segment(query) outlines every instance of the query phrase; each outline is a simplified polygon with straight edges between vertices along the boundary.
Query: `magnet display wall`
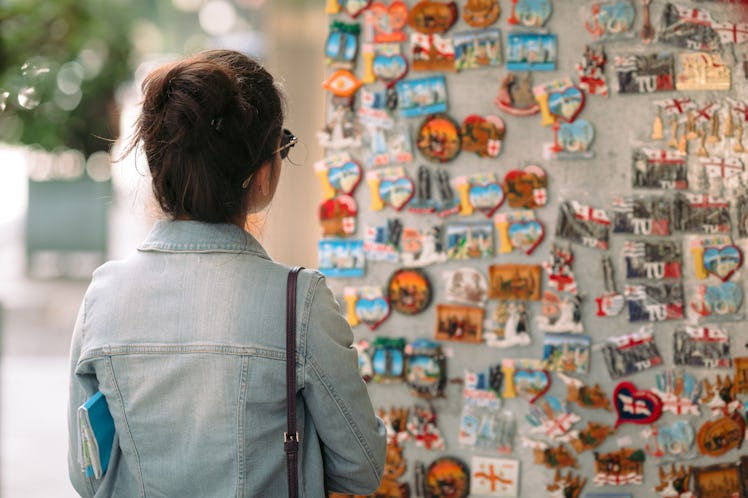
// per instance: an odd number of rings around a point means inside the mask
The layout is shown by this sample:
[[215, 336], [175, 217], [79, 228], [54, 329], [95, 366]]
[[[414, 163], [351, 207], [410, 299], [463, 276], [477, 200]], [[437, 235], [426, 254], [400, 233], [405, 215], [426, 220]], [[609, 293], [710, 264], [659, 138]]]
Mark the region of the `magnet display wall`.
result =
[[319, 263], [351, 324], [373, 403], [390, 425], [389, 477], [385, 478], [381, 496], [450, 496], [732, 496], [748, 496], [748, 460], [742, 459], [748, 386], [743, 260], [748, 232], [748, 179], [745, 128], [748, 121], [748, 6], [730, 3], [614, 0], [384, 1], [328, 1], [330, 33], [324, 48], [329, 67], [323, 87], [328, 116], [318, 136], [326, 155], [314, 165], [321, 184]]

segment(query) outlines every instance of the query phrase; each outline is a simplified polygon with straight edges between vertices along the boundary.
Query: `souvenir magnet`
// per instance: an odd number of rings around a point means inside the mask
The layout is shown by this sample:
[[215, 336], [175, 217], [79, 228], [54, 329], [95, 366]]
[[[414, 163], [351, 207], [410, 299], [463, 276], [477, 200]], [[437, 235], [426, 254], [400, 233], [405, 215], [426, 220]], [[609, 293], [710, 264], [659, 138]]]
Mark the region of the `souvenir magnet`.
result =
[[643, 321], [655, 322], [667, 320], [677, 320], [683, 318], [683, 290], [681, 282], [656, 282], [643, 284], [627, 285], [624, 290], [630, 322]]
[[463, 150], [475, 153], [481, 157], [496, 157], [500, 154], [505, 134], [505, 126], [503, 120], [497, 116], [488, 116], [470, 115], [463, 120], [460, 130], [461, 146]]
[[501, 110], [509, 114], [516, 116], [528, 116], [536, 114], [540, 111], [540, 107], [535, 99], [533, 92], [532, 73], [528, 72], [522, 74], [510, 73], [502, 80], [498, 94], [493, 103]]
[[581, 62], [575, 65], [579, 81], [579, 87], [584, 91], [591, 95], [597, 95], [607, 97], [609, 92], [607, 78], [604, 72], [604, 68], [607, 61], [607, 57], [602, 46], [594, 47], [588, 44], [585, 48]]
[[489, 265], [489, 298], [505, 300], [527, 300], [536, 301], [540, 300], [541, 280], [541, 265], [502, 264]]
[[662, 364], [663, 362], [656, 344], [652, 327], [645, 326], [635, 332], [625, 335], [608, 337], [602, 349], [608, 371], [612, 379], [624, 377]]
[[[682, 190], [688, 188], [688, 182], [686, 160], [685, 156], [678, 151], [647, 148], [645, 147], [634, 151], [632, 158], [632, 187], [638, 188], [673, 189]], [[678, 221], [673, 218], [673, 222]]]
[[706, 246], [703, 250], [703, 266], [706, 273], [716, 276], [723, 282], [727, 281], [742, 265], [743, 261], [742, 254], [738, 246], [734, 245], [724, 245], [720, 247]]
[[424, 78], [404, 80], [398, 81], [395, 86], [397, 91], [397, 106], [400, 116], [405, 117], [411, 117], [424, 116], [437, 113], [444, 113], [447, 109], [447, 104], [446, 81], [444, 75], [437, 75]]
[[425, 0], [421, 0], [412, 7], [409, 14], [408, 25], [416, 31], [425, 34], [442, 34], [448, 31], [456, 21], [458, 16], [458, 8], [456, 2], [452, 1], [448, 2]]
[[[455, 70], [460, 71], [468, 69], [473, 69], [497, 66], [503, 62], [501, 37], [501, 30], [494, 28], [461, 32], [453, 34], [453, 39], [455, 54]], [[489, 0], [495, 3], [497, 0]]]
[[470, 490], [471, 494], [483, 496], [498, 497], [517, 497], [519, 485], [519, 460], [502, 459], [479, 456], [473, 456], [471, 460], [471, 469]]
[[473, 214], [475, 209], [484, 213], [490, 218], [493, 214], [504, 202], [504, 191], [494, 172], [483, 173], [456, 177], [452, 180], [460, 198], [460, 214], [465, 216]]
[[599, 453], [594, 454], [595, 462], [594, 460], [595, 475], [593, 481], [594, 486], [621, 486], [633, 484], [643, 484], [644, 463], [646, 459], [646, 455], [642, 449], [622, 448], [619, 450], [603, 454]]
[[633, 37], [632, 29], [634, 24], [635, 12], [634, 6], [631, 0], [610, 0], [606, 1], [595, 2], [584, 8], [582, 14], [586, 31], [590, 34], [595, 41], [602, 41]]
[[463, 409], [461, 414], [458, 440], [461, 445], [488, 450], [497, 451], [504, 454], [511, 453], [514, 435], [516, 431], [516, 419], [510, 410], [500, 411], [502, 401], [498, 394], [501, 388], [501, 383], [503, 376], [500, 366], [491, 367], [490, 373], [476, 373], [469, 370], [465, 370], [465, 382], [463, 390]]
[[360, 28], [360, 24], [351, 24], [335, 21], [330, 26], [325, 48], [326, 61], [329, 66], [334, 67], [349, 69], [353, 68], [358, 51], [358, 39]]
[[555, 71], [556, 65], [558, 48], [557, 43], [557, 38], [555, 34], [526, 33], [509, 33], [507, 43], [507, 51], [506, 68], [510, 71]]
[[546, 486], [546, 490], [548, 491], [551, 498], [580, 498], [581, 494], [581, 491], [587, 482], [587, 478], [574, 474], [570, 470], [565, 476], [557, 469], [554, 475], [554, 481]]
[[[406, 164], [412, 162], [414, 155], [407, 124], [400, 122], [395, 122], [392, 126], [386, 127], [373, 126], [367, 125], [367, 133], [364, 138], [365, 154], [365, 165], [369, 167], [374, 167], [398, 164]], [[358, 111], [363, 112], [363, 108]]]
[[702, 388], [702, 383], [689, 373], [684, 372], [682, 369], [673, 370], [669, 369], [656, 374], [656, 387], [651, 390], [663, 401], [663, 411], [673, 413], [677, 415], [694, 415], [699, 416], [700, 412], [698, 404]]
[[682, 258], [680, 246], [680, 242], [668, 241], [651, 241], [625, 240], [622, 252], [626, 270], [625, 278], [630, 279], [642, 278], [659, 280], [661, 279], [682, 278]]
[[466, 23], [475, 28], [484, 28], [496, 22], [501, 12], [501, 8], [497, 0], [468, 0], [462, 7], [462, 18]]
[[434, 339], [445, 341], [443, 340], [473, 343], [477, 343], [482, 342], [483, 327], [483, 323], [485, 311], [483, 308], [462, 305], [444, 304], [438, 304], [436, 307], [436, 325]]
[[[518, 389], [520, 394], [528, 392], [524, 387], [530, 387], [529, 391], [531, 398], [527, 401], [532, 401], [546, 392], [550, 384], [550, 377], [545, 369], [544, 364], [541, 360], [535, 359], [527, 359], [507, 358], [502, 360], [501, 365], [501, 371], [503, 375], [503, 390], [501, 394], [504, 399], [514, 398], [518, 396]], [[515, 382], [515, 373], [525, 370], [528, 370], [534, 373], [528, 377], [531, 379], [530, 385], [518, 386]], [[523, 378], [519, 378], [516, 380], [521, 381], [528, 378], [526, 374]], [[541, 381], [541, 384], [535, 385], [531, 384], [536, 381]], [[540, 375], [533, 374], [539, 371]], [[543, 380], [546, 384], [542, 385]]]
[[[533, 94], [539, 106], [541, 114], [541, 125], [546, 126], [554, 124], [558, 116], [563, 116], [567, 122], [573, 121], [582, 110], [584, 103], [584, 95], [578, 88], [574, 86], [570, 78], [566, 77], [553, 80], [550, 82], [538, 85], [532, 88]], [[550, 101], [553, 94], [553, 108], [557, 114], [552, 113]], [[566, 94], [568, 90], [568, 99]]]
[[438, 34], [426, 34], [415, 32], [410, 35], [410, 42], [412, 69], [418, 71], [456, 71], [455, 64], [456, 57], [452, 37], [442, 36]]
[[591, 340], [589, 336], [584, 336], [576, 334], [557, 334], [545, 334], [543, 350], [543, 359], [548, 370], [566, 373], [586, 374], [589, 369], [589, 359]]
[[656, 421], [660, 417], [662, 410], [662, 401], [657, 395], [650, 391], [642, 390], [638, 390], [634, 384], [624, 380], [615, 387], [613, 395], [613, 403], [618, 416], [615, 427], [625, 423], [642, 424], [649, 424]]
[[611, 222], [606, 212], [602, 209], [592, 207], [573, 200], [562, 202], [559, 208], [559, 215], [556, 227], [556, 236], [585, 246], [604, 250], [608, 249], [609, 234]]
[[548, 468], [555, 469], [569, 467], [578, 468], [578, 464], [576, 459], [573, 454], [569, 451], [565, 445], [561, 444], [557, 446], [552, 446], [547, 443], [522, 436], [522, 445], [533, 450], [534, 463], [543, 465]]
[[522, 210], [513, 212], [496, 214], [493, 218], [499, 240], [498, 254], [504, 254], [510, 252], [515, 249], [525, 252], [529, 256], [543, 240], [545, 231], [543, 225], [540, 221], [535, 219], [534, 211], [530, 210]]
[[611, 405], [607, 395], [597, 383], [592, 387], [590, 387], [579, 380], [568, 376], [562, 373], [557, 374], [567, 387], [567, 399], [571, 402], [576, 402], [580, 407], [591, 409], [600, 408], [611, 412]]
[[323, 130], [318, 133], [317, 136], [320, 146], [327, 149], [333, 149], [337, 150], [342, 149], [360, 147], [362, 138], [362, 128], [356, 115], [348, 104], [336, 103], [334, 106], [330, 119]]
[[511, 25], [515, 25], [528, 28], [541, 28], [548, 20], [552, 12], [551, 4], [550, 0], [512, 0], [512, 10], [509, 19], [506, 21]]
[[670, 221], [672, 205], [668, 197], [662, 196], [615, 196], [613, 200], [613, 232], [646, 236], [650, 235], [663, 236], [670, 235]]
[[382, 210], [385, 206], [389, 206], [398, 211], [402, 210], [408, 203], [414, 195], [415, 187], [412, 180], [406, 176], [404, 168], [400, 167], [377, 170], [367, 172], [366, 177], [367, 183], [370, 189], [371, 199], [370, 210], [375, 211]]
[[405, 379], [413, 394], [418, 397], [431, 398], [442, 397], [446, 382], [446, 358], [439, 343], [425, 339], [417, 339], [406, 346], [405, 350], [406, 356], [406, 372]]
[[542, 265], [548, 276], [548, 283], [550, 287], [561, 292], [568, 292], [572, 294], [577, 294], [577, 286], [573, 271], [571, 267], [574, 260], [574, 257], [569, 243], [564, 247], [556, 243], [552, 243], [550, 252], [551, 256], [550, 260], [543, 262]]
[[350, 70], [344, 69], [338, 69], [323, 82], [323, 87], [337, 97], [352, 98], [354, 95], [363, 84]]
[[547, 192], [548, 180], [545, 172], [540, 166], [534, 165], [529, 165], [522, 169], [514, 169], [506, 173], [504, 180], [503, 189], [510, 207], [515, 208], [533, 209], [544, 206], [548, 202]]
[[701, 194], [684, 193], [680, 192], [673, 197], [673, 230], [680, 232], [687, 232], [709, 234], [728, 234], [731, 230], [731, 222], [729, 210], [729, 201], [724, 198]]
[[453, 160], [459, 152], [461, 147], [460, 133], [459, 128], [453, 120], [445, 114], [428, 116], [422, 123], [418, 133], [417, 144], [418, 148], [425, 158], [433, 162], [444, 163]]
[[[550, 373], [546, 370], [541, 368], [540, 364], [534, 366], [517, 362], [514, 369], [511, 377], [517, 397], [524, 399], [529, 403], [532, 404], [545, 395], [550, 388], [551, 382], [551, 378]], [[506, 364], [506, 359], [502, 367]]]
[[410, 412], [410, 415], [407, 420], [407, 428], [411, 440], [415, 441], [416, 446], [428, 450], [445, 450], [445, 442], [437, 425], [437, 418], [436, 413], [431, 405], [427, 406], [416, 405]]
[[484, 337], [488, 346], [502, 348], [516, 346], [526, 346], [532, 341], [528, 331], [529, 325], [529, 314], [524, 303], [516, 303], [512, 302], [507, 305], [508, 311], [506, 319], [502, 323], [503, 327], [500, 329], [492, 329], [492, 331], [484, 333]]
[[365, 12], [365, 21], [373, 33], [373, 38], [371, 41], [376, 44], [385, 43], [398, 43], [405, 42], [407, 38], [404, 32], [408, 17], [408, 6], [401, 0], [395, 0], [386, 5], [385, 3], [378, 1], [373, 2]]
[[744, 356], [742, 357], [737, 357], [733, 358], [733, 363], [735, 371], [735, 388], [736, 394], [748, 394], [748, 357]]
[[373, 382], [387, 382], [402, 381], [405, 373], [405, 338], [377, 337], [371, 345], [371, 356], [372, 366], [374, 374], [372, 378]]
[[615, 429], [611, 426], [589, 421], [585, 429], [571, 431], [569, 442], [578, 454], [585, 451], [592, 450], [600, 446], [605, 440], [609, 436], [615, 432]]
[[373, 495], [390, 496], [394, 498], [408, 498], [410, 495], [410, 484], [397, 481], [406, 473], [406, 463], [403, 454], [403, 448], [399, 446], [396, 441], [390, 441], [387, 445], [382, 481]]
[[699, 162], [703, 169], [707, 184], [706, 187], [710, 192], [719, 191], [724, 187], [729, 187], [729, 185], [736, 182], [740, 183], [745, 170], [742, 162], [739, 158], [733, 157], [718, 157], [712, 156], [705, 158], [699, 158]]
[[694, 489], [696, 497], [745, 498], [745, 491], [743, 491], [741, 480], [740, 467], [732, 463], [725, 464], [716, 464], [703, 467], [692, 467], [692, 471], [694, 476]]
[[443, 276], [445, 284], [445, 291], [447, 300], [452, 302], [478, 306], [483, 306], [486, 302], [488, 287], [487, 278], [477, 269], [470, 267], [465, 267], [454, 270], [444, 271]]
[[319, 208], [319, 217], [322, 228], [322, 235], [327, 237], [330, 236], [345, 237], [354, 234], [356, 230], [356, 218], [358, 211], [357, 204], [353, 196], [342, 194], [333, 198], [323, 201]]
[[346, 153], [327, 157], [323, 160], [317, 161], [314, 165], [315, 172], [319, 179], [323, 193], [323, 199], [331, 199], [340, 194], [345, 194], [352, 195], [362, 178], [363, 174], [361, 166]]
[[390, 308], [389, 303], [383, 294], [382, 289], [378, 287], [367, 286], [365, 287], [344, 287], [344, 298], [346, 305], [346, 318], [351, 326], [355, 326], [361, 323], [366, 324], [371, 330], [375, 330], [390, 314]]
[[595, 298], [598, 307], [596, 315], [600, 317], [605, 316], [617, 316], [622, 310], [625, 303], [624, 296], [616, 290], [615, 281], [612, 262], [609, 256], [602, 257], [602, 269], [605, 292], [601, 295]]
[[442, 229], [438, 226], [433, 226], [420, 232], [418, 229], [405, 227], [402, 233], [401, 242], [401, 260], [404, 265], [411, 267], [422, 267], [433, 264], [447, 261], [447, 254], [444, 252], [441, 240], [441, 233]]
[[729, 336], [725, 330], [715, 327], [680, 325], [674, 332], [674, 365], [710, 368], [731, 368], [730, 343]]
[[431, 171], [426, 165], [420, 165], [417, 171], [417, 181], [415, 187], [415, 193], [409, 204], [408, 211], [417, 214], [427, 214], [435, 212], [437, 207], [435, 202], [431, 193]]
[[729, 90], [731, 86], [731, 70], [722, 60], [721, 56], [717, 53], [697, 52], [699, 53], [683, 53], [679, 54], [681, 71], [676, 75], [676, 88], [678, 91], [699, 90]]
[[581, 305], [584, 296], [578, 294], [574, 294], [570, 296], [566, 295], [562, 298], [553, 291], [547, 290], [543, 292], [541, 303], [541, 315], [537, 318], [536, 322], [539, 329], [546, 332], [579, 334], [584, 330], [582, 322]]
[[489, 221], [481, 222], [449, 223], [446, 228], [446, 248], [448, 259], [455, 260], [462, 260], [482, 258], [489, 258], [493, 256], [493, 224]]
[[738, 449], [742, 446], [745, 436], [746, 423], [743, 417], [737, 412], [733, 412], [730, 416], [726, 415], [719, 418], [706, 421], [697, 432], [696, 441], [699, 449], [702, 454], [714, 457], [720, 456], [733, 449]]
[[665, 43], [692, 50], [712, 52], [719, 50], [723, 43], [741, 43], [748, 39], [748, 26], [742, 23], [738, 24], [727, 22], [718, 22], [712, 17], [711, 13], [703, 9], [697, 9], [672, 3], [667, 3], [663, 12], [660, 30], [658, 32], [658, 40]]
[[640, 94], [675, 90], [674, 63], [673, 53], [664, 52], [650, 54], [619, 55], [614, 58], [613, 63], [617, 86], [617, 93], [624, 94]]
[[401, 52], [399, 44], [379, 44], [375, 45], [375, 53], [372, 62], [372, 71], [376, 79], [384, 83], [388, 89], [405, 77], [409, 69], [409, 65], [406, 57]]
[[651, 21], [650, 9], [650, 5], [652, 0], [640, 0], [642, 7], [643, 12], [642, 15], [643, 18], [642, 27], [639, 34], [642, 41], [645, 45], [651, 43], [653, 40], [655, 35], [655, 31]]
[[546, 395], [541, 399], [532, 404], [528, 413], [525, 418], [533, 427], [527, 431], [531, 434], [541, 434], [552, 441], [558, 441], [571, 430], [572, 426], [581, 420], [581, 417], [570, 410], [567, 403], [563, 402], [554, 396]]
[[360, 14], [368, 7], [372, 0], [337, 0], [340, 7], [343, 11], [349, 15], [354, 18]]
[[318, 241], [318, 267], [321, 273], [329, 277], [361, 277], [364, 275], [365, 263], [365, 258], [362, 240], [326, 239], [322, 239]]
[[554, 142], [543, 144], [543, 153], [545, 158], [550, 159], [567, 160], [590, 159], [594, 157], [594, 152], [590, 150], [595, 134], [594, 129], [588, 120], [578, 119], [573, 123], [554, 123], [553, 127], [554, 131]]
[[731, 376], [727, 375], [724, 378], [717, 373], [714, 384], [707, 379], [703, 379], [703, 389], [704, 393], [700, 401], [704, 405], [708, 407], [713, 417], [724, 416], [730, 416], [741, 408], [741, 403], [737, 399], [736, 386]]
[[690, 492], [691, 472], [691, 467], [681, 465], [677, 468], [673, 463], [668, 471], [666, 466], [662, 466], [658, 467], [660, 483], [652, 489], [656, 492], [663, 498], [695, 498], [694, 494]]
[[418, 314], [426, 309], [430, 303], [432, 298], [432, 291], [431, 284], [425, 273], [418, 269], [398, 269], [390, 276], [387, 288], [389, 302], [393, 309], [401, 313], [408, 315]]
[[692, 458], [696, 457], [691, 450], [694, 446], [695, 436], [695, 431], [689, 422], [685, 420], [679, 420], [669, 425], [661, 424], [656, 424], [646, 428], [642, 432], [642, 436], [647, 442], [645, 445], [645, 450], [649, 455], [659, 459], [662, 463]]
[[423, 487], [424, 487], [423, 494], [426, 498], [468, 498], [470, 490], [470, 472], [466, 464], [456, 457], [446, 456], [435, 459], [429, 466], [424, 478]]

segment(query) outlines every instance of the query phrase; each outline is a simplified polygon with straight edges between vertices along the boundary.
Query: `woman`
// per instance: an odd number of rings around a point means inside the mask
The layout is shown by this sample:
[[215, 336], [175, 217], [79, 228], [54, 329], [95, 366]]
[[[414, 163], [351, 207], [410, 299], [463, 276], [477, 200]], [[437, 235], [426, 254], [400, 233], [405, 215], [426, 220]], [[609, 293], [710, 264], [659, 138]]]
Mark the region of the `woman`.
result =
[[[288, 494], [282, 436], [285, 429], [285, 296], [288, 267], [272, 261], [257, 241], [244, 230], [247, 215], [264, 209], [274, 196], [282, 162], [297, 139], [283, 128], [283, 102], [271, 75], [251, 59], [234, 51], [212, 50], [157, 69], [143, 82], [144, 102], [131, 149], [141, 142], [152, 176], [152, 189], [167, 218], [157, 222], [139, 250], [124, 260], [106, 263], [95, 272], [79, 313], [72, 342], [69, 417], [69, 475], [81, 496], [154, 497], [279, 497]], [[326, 490], [357, 493], [372, 493], [381, 479], [385, 453], [385, 427], [375, 415], [359, 372], [351, 332], [320, 273], [306, 270], [300, 273], [297, 290], [297, 415], [301, 446], [299, 470], [300, 496], [323, 497]], [[101, 479], [85, 478], [78, 457], [77, 407], [99, 389], [105, 396], [117, 430], [108, 470]]]

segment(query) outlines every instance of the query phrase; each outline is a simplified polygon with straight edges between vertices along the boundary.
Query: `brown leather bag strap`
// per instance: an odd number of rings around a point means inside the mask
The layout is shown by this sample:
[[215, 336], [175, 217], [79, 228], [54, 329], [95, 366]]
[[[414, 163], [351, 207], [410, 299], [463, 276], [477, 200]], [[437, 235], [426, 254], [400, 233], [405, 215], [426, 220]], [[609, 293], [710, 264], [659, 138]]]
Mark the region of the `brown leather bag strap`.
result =
[[284, 450], [286, 454], [289, 498], [298, 498], [298, 471], [297, 458], [299, 443], [299, 435], [296, 428], [296, 377], [295, 373], [296, 341], [295, 333], [296, 327], [296, 292], [298, 275], [303, 267], [293, 267], [289, 272], [287, 284], [286, 309], [286, 365], [287, 429], [284, 435]]

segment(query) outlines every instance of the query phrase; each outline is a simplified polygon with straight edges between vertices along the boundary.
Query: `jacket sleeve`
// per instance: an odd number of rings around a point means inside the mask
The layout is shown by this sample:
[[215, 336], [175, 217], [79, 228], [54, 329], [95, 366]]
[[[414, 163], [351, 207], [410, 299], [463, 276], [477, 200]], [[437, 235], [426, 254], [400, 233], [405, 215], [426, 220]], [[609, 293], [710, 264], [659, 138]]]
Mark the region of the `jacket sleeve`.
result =
[[350, 326], [341, 314], [334, 298], [323, 277], [319, 276], [312, 283], [309, 295], [311, 299], [308, 309], [306, 338], [303, 398], [317, 429], [322, 446], [326, 485], [328, 490], [347, 493], [366, 494], [373, 493], [381, 481], [385, 458], [386, 444], [386, 434], [383, 422], [375, 415], [366, 387], [359, 373], [357, 352], [352, 346], [353, 336]]

